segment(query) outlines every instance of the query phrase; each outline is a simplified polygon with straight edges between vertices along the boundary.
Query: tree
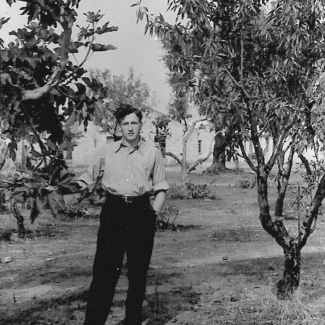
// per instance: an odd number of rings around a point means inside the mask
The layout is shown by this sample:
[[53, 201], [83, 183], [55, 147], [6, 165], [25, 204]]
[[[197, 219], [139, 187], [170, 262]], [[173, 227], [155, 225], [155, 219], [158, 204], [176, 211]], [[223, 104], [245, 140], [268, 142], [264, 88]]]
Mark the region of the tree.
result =
[[170, 152], [165, 152], [165, 155], [169, 156], [173, 158], [180, 164], [181, 168], [181, 173], [182, 185], [184, 186], [190, 182], [189, 173], [194, 170], [200, 164], [207, 160], [212, 154], [212, 150], [210, 149], [207, 155], [199, 159], [193, 163], [189, 165], [187, 161], [187, 143], [193, 132], [197, 123], [201, 122], [206, 120], [206, 118], [202, 118], [194, 121], [189, 124], [188, 119], [192, 116], [188, 114], [188, 107], [187, 109], [188, 101], [186, 97], [187, 96], [183, 97], [174, 99], [170, 105], [168, 114], [171, 119], [183, 124], [182, 150], [180, 157]]
[[[99, 22], [104, 17], [101, 13], [86, 12], [87, 26], [78, 28], [77, 40], [72, 40], [72, 32], [75, 25], [79, 0], [60, 0], [52, 1], [32, 0], [25, 3], [21, 10], [22, 15], [29, 17], [27, 25], [9, 33], [17, 38], [14, 42], [6, 44], [0, 38], [0, 83], [1, 87], [0, 98], [0, 118], [1, 132], [8, 144], [7, 151], [14, 160], [18, 140], [27, 139], [31, 145], [31, 154], [35, 161], [32, 173], [27, 179], [24, 175], [17, 184], [15, 180], [8, 188], [14, 193], [16, 184], [23, 191], [30, 187], [32, 182], [47, 184], [49, 192], [55, 192], [63, 176], [62, 172], [67, 169], [62, 154], [69, 146], [65, 140], [69, 138], [66, 132], [75, 121], [83, 123], [85, 127], [96, 111], [100, 111], [103, 104], [102, 100], [105, 95], [105, 87], [85, 76], [83, 65], [92, 53], [100, 51], [107, 51], [116, 49], [113, 45], [106, 45], [95, 42], [96, 38], [103, 34], [117, 31], [117, 27], [111, 26], [107, 22], [100, 26]], [[81, 48], [86, 49], [85, 57], [81, 63], [74, 64], [71, 59]], [[59, 201], [53, 198], [50, 203], [54, 212], [58, 210]], [[0, 28], [8, 22], [9, 18], [0, 18]], [[19, 219], [19, 214], [13, 205], [13, 214]], [[17, 0], [6, 0], [11, 7]], [[31, 209], [31, 219], [37, 211]], [[87, 89], [92, 89], [91, 95], [87, 94]]]
[[90, 69], [90, 75], [92, 79], [97, 81], [105, 86], [105, 93], [104, 106], [102, 107], [100, 112], [95, 112], [94, 117], [94, 123], [100, 126], [104, 132], [112, 131], [117, 132], [116, 127], [117, 125], [113, 113], [115, 108], [124, 103], [130, 104], [140, 109], [145, 114], [147, 114], [157, 105], [155, 95], [151, 93], [148, 85], [141, 80], [141, 77], [136, 77], [132, 68], [130, 68], [128, 76], [126, 77], [122, 75], [116, 76], [117, 75], [112, 75], [108, 69], [101, 71], [97, 69]]
[[[137, 12], [139, 19], [145, 17], [147, 21], [145, 31], [157, 35], [166, 42], [173, 44], [174, 49], [169, 58], [169, 70], [182, 75], [179, 87], [183, 91], [191, 91], [200, 109], [201, 114], [210, 118], [214, 121], [225, 121], [225, 127], [231, 130], [233, 142], [252, 170], [256, 173], [259, 210], [259, 218], [265, 231], [269, 233], [283, 249], [285, 256], [285, 263], [283, 277], [278, 283], [278, 298], [288, 298], [299, 285], [300, 275], [301, 251], [310, 235], [314, 230], [321, 203], [325, 195], [325, 176], [319, 176], [309, 211], [296, 235], [290, 234], [282, 220], [276, 219], [271, 215], [268, 194], [268, 180], [272, 169], [278, 161], [280, 169], [278, 205], [282, 206], [291, 169], [290, 160], [294, 152], [301, 156], [304, 149], [315, 142], [315, 136], [322, 140], [323, 132], [318, 121], [323, 119], [322, 109], [315, 101], [310, 90], [315, 88], [314, 80], [323, 70], [322, 64], [324, 55], [324, 1], [279, 0], [275, 2], [273, 9], [265, 6], [266, 1], [251, 0], [247, 1], [230, 1], [226, 0], [208, 1], [187, 0], [181, 1], [169, 0], [169, 9], [176, 11], [178, 21], [174, 24], [167, 23], [162, 15], [156, 16], [150, 14], [147, 8], [140, 6]], [[263, 132], [268, 132], [275, 140], [270, 158], [266, 160], [259, 138]], [[256, 164], [246, 154], [244, 143], [252, 140], [256, 159]], [[288, 149], [290, 158], [285, 172], [283, 157]]]

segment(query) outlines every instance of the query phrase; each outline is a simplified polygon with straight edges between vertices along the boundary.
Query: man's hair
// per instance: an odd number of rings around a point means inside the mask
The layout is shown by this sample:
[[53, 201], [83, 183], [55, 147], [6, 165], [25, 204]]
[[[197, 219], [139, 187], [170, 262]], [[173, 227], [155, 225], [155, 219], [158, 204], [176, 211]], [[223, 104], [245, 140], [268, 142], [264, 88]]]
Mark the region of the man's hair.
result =
[[138, 109], [129, 104], [122, 104], [115, 110], [114, 115], [119, 124], [124, 117], [133, 113], [138, 117], [140, 122], [141, 122], [143, 117], [142, 112]]

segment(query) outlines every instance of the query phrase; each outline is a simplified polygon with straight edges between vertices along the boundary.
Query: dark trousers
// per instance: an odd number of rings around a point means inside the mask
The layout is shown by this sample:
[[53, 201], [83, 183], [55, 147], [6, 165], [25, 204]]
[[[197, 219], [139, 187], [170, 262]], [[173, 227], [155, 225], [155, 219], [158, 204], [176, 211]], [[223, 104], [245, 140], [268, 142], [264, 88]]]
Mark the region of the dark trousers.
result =
[[97, 247], [93, 267], [93, 276], [88, 295], [88, 300], [84, 325], [104, 325], [111, 308], [117, 282], [121, 271], [124, 255], [126, 252], [129, 284], [125, 306], [126, 307], [125, 324], [136, 325], [141, 324], [142, 318], [142, 304], [144, 299], [146, 287], [146, 278], [152, 253], [155, 231], [156, 215], [151, 206], [148, 198], [132, 203], [128, 203], [116, 196], [112, 195], [108, 195], [107, 199], [102, 209], [100, 217], [100, 224], [97, 241]]

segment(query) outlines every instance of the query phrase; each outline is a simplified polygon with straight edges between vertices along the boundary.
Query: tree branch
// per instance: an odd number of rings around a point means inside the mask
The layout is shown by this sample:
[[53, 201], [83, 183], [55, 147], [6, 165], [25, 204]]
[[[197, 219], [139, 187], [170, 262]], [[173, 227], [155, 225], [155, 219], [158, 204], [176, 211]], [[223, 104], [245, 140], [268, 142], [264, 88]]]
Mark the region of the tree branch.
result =
[[210, 149], [206, 157], [201, 158], [199, 159], [194, 163], [190, 166], [188, 172], [190, 172], [194, 170], [195, 170], [196, 166], [197, 166], [205, 161], [210, 157], [213, 152], [213, 146], [214, 138], [211, 142], [210, 147]]
[[279, 151], [282, 149], [283, 143], [283, 142], [288, 135], [289, 132], [295, 121], [296, 117], [295, 114], [292, 119], [292, 120], [283, 131], [281, 135], [278, 138], [276, 144], [273, 148], [273, 151], [271, 156], [267, 164], [269, 170], [271, 170], [273, 167], [275, 163], [278, 156]]
[[247, 155], [242, 141], [238, 141], [240, 142], [238, 143], [242, 153], [242, 156], [245, 160], [251, 169], [255, 172], [257, 172], [257, 167], [255, 166], [254, 165], [250, 159]]
[[251, 99], [251, 97], [247, 92], [243, 86], [239, 83], [237, 81], [230, 72], [226, 66], [224, 66], [224, 68], [227, 73], [231, 79], [235, 84], [236, 86], [242, 90], [244, 94], [247, 98], [247, 99]]
[[300, 153], [299, 157], [306, 170], [307, 175], [310, 176], [312, 175], [312, 171], [308, 160], [301, 154]]
[[320, 181], [316, 192], [312, 202], [312, 208], [309, 215], [307, 219], [308, 220], [303, 223], [301, 238], [301, 249], [306, 244], [307, 240], [310, 235], [316, 228], [317, 220], [319, 209], [325, 196], [325, 175], [323, 175]]
[[183, 141], [187, 142], [190, 137], [192, 134], [194, 130], [196, 124], [200, 122], [208, 120], [206, 119], [208, 118], [204, 118], [197, 120], [193, 122], [188, 130], [186, 135], [184, 136]]
[[168, 156], [172, 157], [173, 158], [177, 161], [177, 163], [181, 165], [182, 164], [182, 160], [174, 154], [170, 152], [165, 152], [165, 155]]

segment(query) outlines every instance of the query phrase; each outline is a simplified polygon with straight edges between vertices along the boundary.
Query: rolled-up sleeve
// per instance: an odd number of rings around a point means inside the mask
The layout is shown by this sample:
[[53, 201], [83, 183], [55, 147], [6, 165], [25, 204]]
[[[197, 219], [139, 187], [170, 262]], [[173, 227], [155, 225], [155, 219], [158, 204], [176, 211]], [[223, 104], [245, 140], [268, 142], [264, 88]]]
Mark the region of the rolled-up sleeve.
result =
[[166, 181], [166, 176], [164, 164], [164, 160], [160, 151], [161, 150], [156, 150], [155, 161], [153, 172], [153, 188], [154, 192], [156, 192], [162, 190], [166, 191], [169, 189], [169, 185]]
[[104, 146], [100, 148], [100, 149], [96, 154], [94, 158], [87, 168], [87, 171], [80, 175], [77, 181], [80, 181], [87, 184], [88, 185], [95, 183], [102, 170], [104, 169], [105, 157], [105, 146]]

